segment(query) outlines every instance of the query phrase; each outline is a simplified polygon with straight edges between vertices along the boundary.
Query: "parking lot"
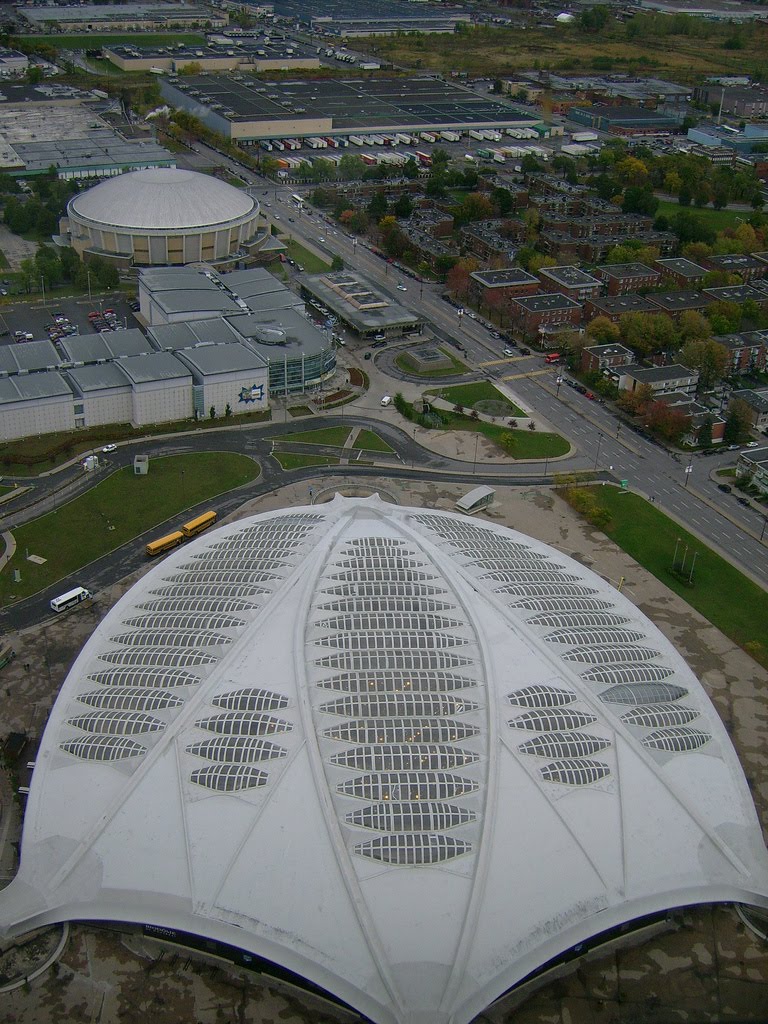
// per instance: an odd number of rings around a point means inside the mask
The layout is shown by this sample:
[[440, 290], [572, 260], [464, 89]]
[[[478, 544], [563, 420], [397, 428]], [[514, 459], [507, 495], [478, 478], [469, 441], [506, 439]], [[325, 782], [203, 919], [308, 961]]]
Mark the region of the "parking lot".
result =
[[[0, 339], [0, 343], [10, 344], [27, 340], [57, 340], [67, 334], [90, 334], [117, 328], [138, 327], [130, 302], [121, 292], [95, 297], [71, 297], [51, 300], [47, 296], [44, 304], [41, 296], [30, 301], [15, 302], [1, 309], [0, 329], [5, 332]], [[89, 313], [97, 314], [89, 319]]]

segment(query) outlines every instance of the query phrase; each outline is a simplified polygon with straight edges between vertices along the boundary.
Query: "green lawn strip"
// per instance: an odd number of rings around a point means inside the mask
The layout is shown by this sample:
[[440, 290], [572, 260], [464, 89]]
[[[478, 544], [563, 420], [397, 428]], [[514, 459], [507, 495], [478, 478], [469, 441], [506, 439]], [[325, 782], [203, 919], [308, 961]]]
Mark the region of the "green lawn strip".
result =
[[219, 417], [212, 420], [208, 417], [197, 421], [187, 420], [151, 425], [141, 428], [133, 428], [128, 424], [110, 424], [74, 433], [70, 431], [29, 437], [0, 444], [0, 473], [7, 476], [34, 476], [73, 457], [99, 451], [107, 442], [138, 441], [143, 438], [188, 431], [220, 427], [226, 424], [231, 427], [263, 422], [271, 420], [271, 411], [262, 412], [242, 413], [236, 418]]
[[400, 370], [411, 375], [430, 379], [448, 376], [454, 376], [468, 372], [469, 367], [447, 351], [441, 348], [440, 352], [451, 360], [452, 366], [449, 368], [420, 370], [414, 366], [407, 352], [399, 354], [395, 359], [395, 363]]
[[569, 443], [560, 435], [544, 432], [525, 430], [512, 430], [507, 427], [489, 423], [460, 414], [440, 411], [446, 422], [444, 428], [474, 432], [479, 432], [498, 445], [507, 454], [500, 442], [503, 435], [511, 433], [515, 440], [515, 449], [511, 456], [516, 459], [533, 459], [552, 458], [566, 454], [570, 449]]
[[681, 206], [677, 203], [665, 200], [660, 200], [655, 216], [663, 215], [669, 218], [682, 211], [686, 211], [699, 218], [709, 226], [718, 231], [738, 226], [738, 221], [746, 221], [750, 215], [749, 211], [716, 210], [709, 207], [700, 208], [693, 206]]
[[[0, 604], [28, 596], [75, 572], [90, 562], [174, 516], [182, 523], [186, 509], [253, 480], [261, 473], [258, 465], [244, 455], [222, 452], [203, 452], [184, 455], [151, 459], [147, 476], [136, 476], [130, 466], [121, 469], [81, 496], [50, 513], [13, 531], [17, 547], [13, 557], [0, 574]], [[27, 552], [45, 558], [45, 564], [38, 565], [26, 559]], [[13, 583], [13, 569], [21, 570], [21, 583]]]
[[339, 465], [339, 459], [327, 456], [297, 454], [297, 453], [275, 452], [274, 457], [280, 464], [282, 469], [286, 471], [296, 469], [314, 466], [329, 465]]
[[343, 447], [350, 433], [350, 428], [345, 426], [336, 426], [317, 429], [293, 434], [282, 435], [275, 441], [285, 441], [298, 442], [307, 444], [328, 445]]
[[58, 49], [99, 49], [113, 45], [128, 43], [146, 47], [170, 46], [180, 43], [198, 46], [206, 45], [204, 36], [194, 33], [155, 33], [117, 32], [113, 34], [96, 34], [84, 33], [40, 35], [19, 35], [18, 38], [36, 44], [43, 43]]
[[[768, 667], [768, 593], [708, 547], [638, 495], [611, 487], [600, 488], [599, 501], [613, 516], [605, 531], [619, 546], [732, 640], [745, 649], [763, 666]], [[678, 548], [678, 567], [686, 547], [685, 575], [687, 579], [695, 551], [696, 560], [693, 572], [693, 586], [687, 586], [671, 573], [676, 544]]]
[[526, 413], [513, 403], [488, 381], [478, 381], [466, 384], [462, 384], [431, 390], [427, 394], [441, 398], [456, 405], [460, 405], [470, 408], [476, 407], [478, 403], [491, 401], [504, 404], [508, 411], [498, 414], [526, 418]]
[[2, 250], [0, 250], [0, 269], [8, 269], [9, 265], [7, 258]]
[[7, 494], [13, 491], [15, 488], [4, 485], [0, 485], [0, 496]]
[[359, 433], [355, 442], [352, 446], [355, 449], [359, 449], [367, 451], [375, 451], [391, 453], [395, 450], [383, 439], [377, 433], [363, 428]]
[[301, 265], [306, 272], [311, 273], [320, 273], [328, 270], [331, 264], [307, 249], [295, 240], [292, 240], [287, 243], [287, 255], [297, 263]]

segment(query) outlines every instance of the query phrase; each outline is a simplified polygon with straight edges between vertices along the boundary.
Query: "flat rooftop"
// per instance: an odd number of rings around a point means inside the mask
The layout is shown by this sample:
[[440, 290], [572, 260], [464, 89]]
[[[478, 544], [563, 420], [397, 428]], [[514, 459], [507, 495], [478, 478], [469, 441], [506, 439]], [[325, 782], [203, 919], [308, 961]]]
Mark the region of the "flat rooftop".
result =
[[600, 281], [596, 278], [575, 266], [569, 265], [564, 266], [550, 267], [540, 269], [539, 273], [549, 279], [566, 287], [600, 287]]
[[645, 277], [649, 275], [654, 275], [658, 277], [660, 272], [641, 263], [637, 262], [611, 265], [603, 265], [597, 268], [602, 277], [610, 278], [629, 279], [635, 277]]
[[79, 23], [84, 21], [107, 25], [111, 22], [129, 20], [138, 22], [146, 20], [154, 20], [166, 22], [171, 27], [176, 19], [181, 18], [187, 20], [195, 17], [202, 23], [222, 16], [204, 4], [170, 3], [158, 4], [131, 3], [96, 5], [77, 4], [57, 6], [45, 3], [35, 7], [19, 6], [19, 13], [28, 21], [41, 27], [47, 22], [53, 22], [65, 25], [69, 22]]
[[594, 308], [613, 316], [619, 315], [630, 312], [654, 312], [658, 309], [647, 297], [633, 293], [629, 293], [619, 296], [593, 296], [589, 301]]
[[532, 313], [553, 311], [563, 309], [582, 309], [581, 304], [562, 293], [546, 293], [544, 294], [522, 297], [517, 297], [512, 300], [527, 311]]
[[698, 309], [709, 304], [714, 301], [712, 297], [701, 292], [693, 291], [675, 291], [666, 293], [655, 293], [649, 297], [653, 303], [667, 312], [671, 312], [689, 309]]
[[262, 122], [267, 134], [270, 122], [331, 120], [333, 130], [350, 130], [427, 127], [431, 125], [452, 126], [492, 125], [497, 123], [522, 126], [537, 123], [540, 119], [522, 112], [510, 104], [500, 102], [456, 84], [430, 77], [388, 78], [311, 79], [296, 77], [288, 81], [270, 81], [226, 74], [203, 75], [161, 81], [161, 91], [171, 101], [212, 108], [217, 103], [216, 113], [233, 123]]
[[83, 138], [45, 140], [14, 144], [15, 151], [23, 162], [27, 171], [44, 171], [53, 166], [59, 169], [83, 170], [107, 167], [119, 167], [127, 169], [137, 169], [149, 166], [159, 166], [176, 167], [176, 158], [172, 153], [152, 140], [140, 141], [128, 141], [109, 129], [99, 129], [88, 132]]
[[691, 261], [681, 257], [676, 258], [666, 258], [656, 260], [656, 266], [660, 268], [664, 271], [668, 271], [675, 274], [691, 278], [700, 278], [706, 275], [707, 269], [698, 265]]
[[421, 322], [420, 316], [377, 291], [372, 284], [354, 273], [345, 270], [319, 275], [302, 275], [299, 279], [303, 289], [318, 300], [325, 307], [358, 330], [367, 331], [391, 328], [406, 328]]
[[497, 287], [529, 284], [538, 286], [540, 282], [536, 277], [526, 272], [520, 267], [511, 267], [494, 270], [484, 270], [472, 272], [470, 277], [485, 287]]

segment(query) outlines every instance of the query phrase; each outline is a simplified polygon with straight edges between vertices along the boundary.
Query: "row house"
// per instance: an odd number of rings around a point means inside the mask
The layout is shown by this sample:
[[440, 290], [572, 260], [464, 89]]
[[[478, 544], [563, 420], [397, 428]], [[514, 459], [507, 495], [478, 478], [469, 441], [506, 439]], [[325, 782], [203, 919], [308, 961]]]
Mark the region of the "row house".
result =
[[403, 233], [408, 241], [409, 248], [418, 260], [428, 263], [431, 268], [435, 269], [437, 258], [441, 256], [458, 256], [455, 245], [451, 242], [447, 243], [441, 239], [422, 229], [420, 225], [409, 222], [403, 226]]
[[720, 414], [689, 395], [681, 392], [672, 392], [658, 396], [657, 400], [662, 402], [670, 408], [685, 415], [689, 421], [687, 432], [681, 440], [687, 444], [694, 445], [698, 444], [699, 432], [707, 419], [711, 426], [711, 439], [713, 444], [722, 443], [724, 435], [726, 421]]
[[661, 279], [661, 273], [641, 263], [631, 263], [611, 265], [605, 265], [595, 268], [594, 273], [597, 278], [604, 283], [605, 289], [608, 296], [622, 295], [656, 287]]

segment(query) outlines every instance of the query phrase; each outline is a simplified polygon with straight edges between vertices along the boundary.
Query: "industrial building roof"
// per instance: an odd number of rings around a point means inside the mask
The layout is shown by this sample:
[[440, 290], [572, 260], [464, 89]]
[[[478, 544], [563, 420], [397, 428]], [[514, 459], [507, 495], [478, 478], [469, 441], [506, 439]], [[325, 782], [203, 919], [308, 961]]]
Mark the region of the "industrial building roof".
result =
[[155, 352], [150, 354], [125, 358], [120, 361], [120, 366], [133, 384], [138, 384], [182, 378], [189, 382], [190, 376], [188, 369], [172, 354], [165, 352]]
[[34, 400], [42, 400], [50, 398], [72, 399], [72, 390], [59, 372], [52, 370], [15, 376], [0, 379], [0, 405], [8, 405], [19, 401]]
[[178, 359], [195, 372], [197, 376], [202, 378], [223, 373], [240, 372], [264, 372], [266, 368], [264, 360], [250, 349], [238, 342], [229, 344], [199, 345], [194, 348], [187, 348], [178, 351]]
[[59, 342], [60, 349], [67, 360], [74, 363], [90, 363], [130, 356], [145, 354], [153, 351], [152, 346], [139, 328], [132, 328], [127, 330], [102, 332], [90, 335], [73, 335], [62, 338]]
[[57, 368], [60, 362], [60, 358], [53, 344], [47, 339], [35, 341], [27, 341], [12, 345], [0, 345], [0, 373], [6, 373], [10, 374]]
[[124, 139], [115, 132], [107, 129], [95, 129], [82, 138], [16, 143], [14, 149], [29, 172], [46, 170], [52, 166], [62, 171], [89, 170], [123, 168], [130, 169], [149, 166], [175, 167], [175, 156], [154, 141], [133, 141]]
[[256, 132], [269, 133], [271, 123], [287, 121], [296, 126], [291, 132], [302, 134], [301, 121], [307, 120], [307, 131], [317, 133], [317, 127], [310, 129], [311, 121], [321, 118], [334, 130], [415, 128], [490, 125], [494, 124], [528, 126], [539, 120], [506, 103], [427, 74], [409, 78], [371, 78], [358, 76], [347, 79], [329, 78], [325, 79], [292, 77], [289, 81], [273, 81], [229, 74], [208, 74], [174, 79], [173, 84], [161, 79], [161, 93], [177, 106], [209, 108], [227, 122], [254, 122]]
[[77, 367], [66, 371], [68, 379], [72, 381], [78, 391], [84, 395], [89, 393], [120, 388], [130, 391], [131, 384], [127, 376], [121, 371], [119, 363], [103, 363], [99, 364]]
[[316, 275], [303, 274], [299, 276], [301, 287], [344, 321], [360, 331], [370, 331], [375, 329], [396, 328], [419, 323], [419, 315], [395, 302], [377, 290], [371, 282], [348, 270]]
[[39, 749], [26, 808], [19, 873], [0, 894], [0, 932], [15, 935], [60, 920], [118, 920], [189, 932], [236, 946], [307, 979], [379, 1024], [465, 1024], [521, 980], [610, 930], [680, 906], [731, 901], [768, 907], [768, 857], [750, 791], [728, 734], [702, 686], [671, 643], [635, 604], [583, 564], [519, 532], [449, 513], [339, 497], [329, 503], [267, 512], [222, 527], [173, 552], [142, 576], [100, 622], [59, 690]]
[[189, 320], [182, 323], [160, 324], [149, 327], [147, 331], [159, 349], [165, 351], [174, 351], [204, 344], [233, 344], [240, 340], [239, 336], [223, 317]]

